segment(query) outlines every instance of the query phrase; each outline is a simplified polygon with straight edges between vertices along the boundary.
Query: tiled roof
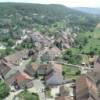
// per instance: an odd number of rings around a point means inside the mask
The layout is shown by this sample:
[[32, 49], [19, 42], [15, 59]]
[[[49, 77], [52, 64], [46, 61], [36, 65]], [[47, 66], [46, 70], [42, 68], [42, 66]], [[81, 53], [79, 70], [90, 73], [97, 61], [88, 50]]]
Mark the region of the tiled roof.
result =
[[26, 66], [26, 69], [25, 67], [24, 72], [31, 76], [35, 76], [34, 75], [37, 70], [39, 65], [34, 63], [33, 62], [30, 66], [30, 64]]
[[95, 100], [99, 100], [100, 99], [98, 95], [97, 96], [97, 92], [99, 92], [100, 80], [100, 73], [98, 72], [89, 72], [85, 75], [81, 75], [79, 79], [77, 79], [76, 84], [76, 96], [77, 100], [92, 100], [92, 98], [90, 98], [90, 95], [93, 95], [91, 96], [95, 98]]
[[60, 55], [59, 54], [61, 53], [60, 49], [56, 48], [58, 47], [55, 47], [51, 48], [49, 51], [48, 49], [48, 54]]
[[100, 81], [100, 72], [89, 72], [88, 71], [87, 76], [91, 81], [92, 79], [92, 82], [96, 83], [99, 79]]
[[40, 64], [37, 70], [38, 72], [38, 74], [49, 74], [53, 69], [53, 65], [51, 64]]
[[5, 61], [1, 60], [0, 63], [0, 73], [4, 75], [5, 75], [9, 72], [11, 68], [10, 67]]
[[27, 56], [28, 52], [28, 50], [24, 49], [26, 50], [19, 51], [4, 58], [8, 63], [15, 64], [19, 64], [22, 59], [23, 58]]
[[12, 84], [16, 79], [18, 83], [20, 83], [27, 80], [32, 80], [32, 77], [31, 77], [27, 74], [26, 73], [17, 71], [18, 72], [13, 73], [10, 77], [9, 75], [9, 79], [8, 77], [6, 80], [9, 85], [13, 85]]
[[17, 81], [21, 81], [28, 80], [32, 80], [32, 77], [31, 77], [27, 74], [23, 72], [19, 73], [16, 75], [16, 77]]
[[54, 66], [53, 67], [56, 72], [61, 73], [62, 73], [62, 65], [58, 64], [54, 64]]
[[[46, 80], [47, 80], [53, 76], [54, 74], [55, 76], [54, 72], [55, 73], [59, 76], [61, 76], [62, 74], [62, 66], [59, 64], [53, 64], [53, 70], [51, 74], [50, 72], [50, 74], [46, 76]], [[59, 78], [60, 78], [61, 77], [59, 77]]]
[[72, 97], [64, 96], [60, 96], [55, 99], [56, 100], [73, 100], [73, 98]]
[[88, 86], [87, 82], [86, 77], [85, 75], [81, 75], [76, 81], [76, 94], [75, 92], [77, 100], [81, 100], [84, 96], [88, 94], [89, 90], [88, 91]]

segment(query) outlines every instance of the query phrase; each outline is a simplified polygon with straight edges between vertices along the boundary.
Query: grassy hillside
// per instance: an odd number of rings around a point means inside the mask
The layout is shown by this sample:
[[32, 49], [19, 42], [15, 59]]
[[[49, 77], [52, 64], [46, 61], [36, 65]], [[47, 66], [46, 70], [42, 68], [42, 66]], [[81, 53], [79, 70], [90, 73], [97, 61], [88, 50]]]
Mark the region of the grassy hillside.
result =
[[82, 33], [84, 32], [78, 34], [78, 35], [75, 40], [74, 47], [79, 49], [80, 53], [90, 54], [91, 52], [95, 54], [100, 54], [100, 27], [96, 27], [93, 32], [86, 32]]

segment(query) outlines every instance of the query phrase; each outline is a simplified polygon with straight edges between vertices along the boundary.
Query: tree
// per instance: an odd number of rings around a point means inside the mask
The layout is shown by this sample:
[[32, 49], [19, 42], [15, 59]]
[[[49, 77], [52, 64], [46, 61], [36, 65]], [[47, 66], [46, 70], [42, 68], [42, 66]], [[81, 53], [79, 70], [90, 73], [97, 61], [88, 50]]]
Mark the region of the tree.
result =
[[95, 52], [94, 51], [90, 51], [90, 53], [89, 53], [92, 58], [95, 54]]
[[4, 81], [0, 80], [0, 100], [1, 100], [8, 96], [9, 94], [9, 88], [5, 83]]
[[79, 69], [76, 73], [76, 75], [80, 75], [81, 73], [81, 71]]
[[7, 43], [9, 47], [10, 46], [13, 46], [15, 43], [13, 39], [8, 39]]
[[68, 63], [76, 64], [80, 64], [81, 62], [81, 56], [76, 53], [75, 52], [75, 55], [73, 51], [69, 49], [70, 50], [65, 51], [65, 53], [63, 55], [63, 59], [68, 61]]

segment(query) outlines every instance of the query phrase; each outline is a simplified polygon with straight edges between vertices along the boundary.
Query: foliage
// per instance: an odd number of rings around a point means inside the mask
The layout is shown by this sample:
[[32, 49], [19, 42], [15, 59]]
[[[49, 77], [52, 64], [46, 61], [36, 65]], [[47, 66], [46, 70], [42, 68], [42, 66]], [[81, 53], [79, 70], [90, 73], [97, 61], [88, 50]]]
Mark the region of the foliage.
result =
[[1, 100], [8, 96], [9, 94], [9, 90], [8, 86], [3, 82], [5, 81], [0, 80], [0, 100]]
[[7, 56], [8, 55], [15, 52], [15, 50], [10, 48], [10, 47], [5, 48], [7, 49], [0, 49], [0, 58], [6, 57], [4, 56], [6, 55]]
[[[10, 38], [16, 39], [19, 38], [22, 33], [22, 29], [31, 29], [36, 28], [39, 32], [39, 30], [44, 33], [48, 34], [52, 34], [51, 32], [60, 28], [62, 30], [66, 29], [67, 28], [71, 28], [74, 32], [83, 31], [89, 31], [93, 30], [95, 26], [99, 19], [95, 16], [91, 16], [87, 14], [79, 12], [80, 11], [75, 11], [71, 9], [61, 5], [48, 5], [34, 4], [16, 3], [1, 3], [0, 6], [0, 19], [1, 23], [0, 24], [0, 28], [2, 28], [8, 30], [7, 32], [3, 31], [1, 31], [2, 36], [3, 38], [0, 37], [0, 39], [6, 40]], [[53, 29], [52, 27], [53, 25]]]
[[80, 49], [80, 52], [83, 53], [90, 55], [92, 54], [93, 55], [99, 54], [100, 50], [100, 28], [97, 28], [93, 31], [95, 32], [87, 32], [81, 33], [77, 36], [73, 45], [73, 47]]
[[21, 99], [22, 100], [39, 100], [39, 98], [37, 94], [28, 92], [27, 90], [23, 91], [17, 96], [17, 97]]
[[70, 49], [69, 49], [65, 51], [63, 55], [63, 59], [67, 61], [69, 62], [67, 63], [76, 64], [80, 64], [81, 62], [81, 56], [77, 53], [74, 52]]

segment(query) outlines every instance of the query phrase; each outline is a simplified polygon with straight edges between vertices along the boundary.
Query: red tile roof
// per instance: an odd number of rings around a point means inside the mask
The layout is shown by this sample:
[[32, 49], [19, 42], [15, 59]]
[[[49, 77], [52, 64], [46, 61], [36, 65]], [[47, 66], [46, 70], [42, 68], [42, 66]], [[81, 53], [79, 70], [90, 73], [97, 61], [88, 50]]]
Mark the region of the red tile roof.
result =
[[81, 99], [85, 100], [84, 99], [83, 97], [87, 95], [88, 95], [89, 91], [88, 89], [88, 85], [86, 75], [82, 75], [79, 77], [80, 78], [76, 80], [76, 96], [77, 100], [83, 100]]
[[58, 64], [54, 64], [54, 70], [59, 73], [62, 73], [62, 65]]
[[17, 82], [18, 81], [31, 80], [32, 79], [29, 75], [23, 72], [19, 73], [16, 75]]
[[20, 83], [27, 80], [32, 80], [32, 77], [31, 77], [27, 74], [26, 73], [17, 71], [17, 72], [10, 76], [8, 76], [10, 77], [6, 79], [8, 84], [11, 85], [16, 79], [18, 83]]

